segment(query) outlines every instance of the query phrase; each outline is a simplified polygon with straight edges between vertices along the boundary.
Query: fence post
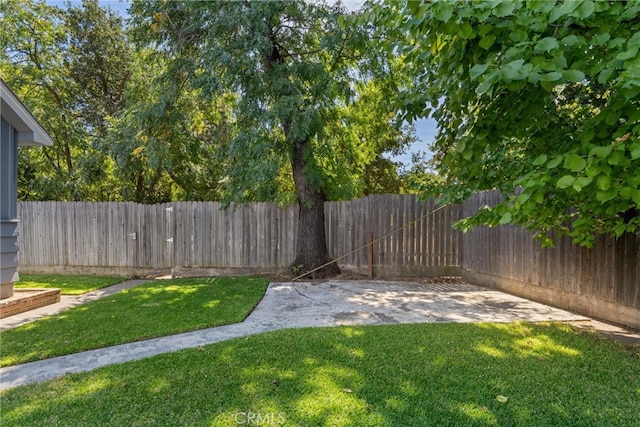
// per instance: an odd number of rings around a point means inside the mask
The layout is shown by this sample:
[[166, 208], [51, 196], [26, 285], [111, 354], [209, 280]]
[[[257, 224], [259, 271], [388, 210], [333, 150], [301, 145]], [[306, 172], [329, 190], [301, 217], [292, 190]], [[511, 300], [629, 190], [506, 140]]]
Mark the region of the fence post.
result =
[[369, 231], [368, 236], [367, 254], [368, 276], [370, 279], [373, 278], [373, 234]]
[[171, 272], [171, 276], [174, 277], [174, 232], [175, 230], [173, 218], [173, 206], [168, 206], [170, 207], [165, 208], [165, 230], [167, 253], [167, 259], [163, 263], [163, 264], [168, 261]]

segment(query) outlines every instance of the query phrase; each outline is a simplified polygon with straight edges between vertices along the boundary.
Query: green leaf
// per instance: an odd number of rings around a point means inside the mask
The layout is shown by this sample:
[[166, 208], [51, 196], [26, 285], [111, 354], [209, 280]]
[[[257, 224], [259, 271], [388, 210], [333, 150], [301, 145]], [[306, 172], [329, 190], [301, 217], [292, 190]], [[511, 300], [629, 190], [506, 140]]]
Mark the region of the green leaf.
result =
[[552, 10], [549, 17], [549, 24], [555, 21], [561, 17], [568, 15], [572, 15], [574, 11], [581, 3], [577, 1], [565, 1], [561, 2], [559, 7], [556, 5]]
[[515, 8], [515, 3], [512, 1], [504, 1], [500, 3], [492, 10], [493, 14], [498, 17], [503, 17], [507, 16], [512, 15]]
[[640, 4], [639, 6], [637, 2], [627, 2], [629, 3], [628, 7], [625, 8], [624, 12], [617, 17], [618, 19], [623, 20], [631, 19], [636, 18], [640, 12]]
[[548, 81], [542, 81], [542, 79], [540, 79], [540, 84], [543, 89], [548, 92], [553, 92], [554, 86], [553, 84]]
[[527, 33], [521, 30], [517, 30], [519, 31], [514, 31], [509, 34], [509, 39], [517, 43], [522, 42], [527, 40]]
[[621, 48], [625, 44], [626, 40], [621, 37], [617, 37], [613, 39], [608, 41], [607, 46], [608, 49], [613, 50]]
[[488, 34], [479, 41], [479, 46], [484, 49], [487, 50], [493, 45], [496, 39], [496, 36], [492, 34]]
[[478, 95], [482, 95], [489, 91], [493, 83], [493, 82], [488, 79], [486, 79], [476, 88], [476, 92]]
[[616, 56], [617, 61], [618, 60], [626, 60], [631, 59], [636, 57], [640, 48], [639, 46], [633, 45], [635, 46], [630, 46], [626, 51], [622, 52]]
[[530, 199], [531, 196], [530, 193], [522, 193], [518, 196], [517, 201], [518, 204], [523, 204]]
[[559, 166], [562, 162], [564, 158], [563, 156], [560, 156], [556, 157], [547, 164], [547, 168], [549, 169], [553, 169]]
[[563, 189], [567, 188], [571, 186], [572, 186], [575, 181], [575, 177], [571, 175], [566, 175], [564, 176], [558, 180], [557, 184], [556, 184], [558, 188]]
[[536, 72], [532, 72], [528, 74], [527, 79], [528, 82], [534, 84], [539, 82], [540, 80], [540, 74]]
[[500, 67], [501, 72], [505, 79], [510, 80], [517, 80], [522, 78], [521, 69], [523, 68], [524, 60], [519, 58], [518, 60], [505, 64]]
[[595, 46], [599, 46], [605, 43], [610, 40], [611, 37], [609, 33], [602, 33], [592, 38], [591, 43], [591, 44]]
[[593, 177], [601, 175], [602, 171], [600, 167], [593, 164], [589, 164], [585, 169], [585, 172], [586, 176], [590, 177], [594, 178]]
[[592, 182], [592, 178], [590, 177], [577, 177], [573, 184], [574, 191], [575, 189], [577, 192], [581, 192], [581, 190]]
[[632, 197], [632, 194], [635, 189], [632, 188], [627, 186], [626, 186], [619, 188], [618, 193], [622, 198], [629, 199]]
[[549, 82], [556, 81], [560, 80], [563, 76], [564, 75], [560, 72], [549, 72], [551, 73], [541, 74], [540, 76], [540, 80], [543, 81], [547, 81]]
[[550, 69], [549, 71], [559, 70], [563, 70], [567, 68], [567, 60], [563, 52], [556, 52], [552, 59], [553, 64], [555, 65], [555, 69]]
[[605, 119], [605, 123], [609, 125], [612, 125], [618, 122], [622, 114], [623, 113], [619, 110], [612, 110], [606, 115]]
[[453, 9], [454, 9], [452, 4], [448, 4], [445, 2], [440, 2], [434, 5], [434, 16], [438, 21], [446, 22], [450, 20], [453, 14]]
[[564, 164], [564, 168], [571, 170], [573, 172], [579, 172], [583, 170], [586, 166], [587, 162], [582, 157], [575, 154], [571, 154], [566, 157]]
[[[630, 100], [634, 98], [640, 94], [640, 79], [636, 79], [638, 80], [632, 80], [627, 82], [627, 83], [623, 88], [624, 95], [626, 100]], [[634, 85], [637, 87], [630, 89], [628, 88], [632, 85]]]
[[613, 148], [612, 144], [607, 146], [598, 146], [591, 149], [589, 155], [591, 157], [593, 156], [601, 158], [607, 157], [611, 152]]
[[564, 78], [572, 82], [581, 82], [585, 80], [585, 73], [579, 70], [575, 70], [571, 69], [573, 70], [565, 70], [563, 73]]
[[533, 162], [532, 164], [535, 166], [538, 166], [544, 164], [547, 160], [547, 156], [544, 154], [542, 154], [536, 158]]
[[561, 40], [562, 45], [572, 46], [580, 43], [584, 41], [584, 39], [575, 35], [569, 35]]
[[611, 177], [604, 175], [600, 175], [596, 181], [596, 185], [599, 190], [604, 191], [608, 190], [611, 186]]
[[640, 187], [640, 175], [634, 175], [627, 176], [625, 180], [627, 184], [635, 188]]
[[628, 161], [625, 156], [624, 152], [619, 151], [615, 151], [608, 159], [608, 164], [613, 165], [617, 165], [624, 164]]
[[611, 200], [616, 197], [616, 195], [615, 191], [610, 190], [608, 191], [598, 191], [596, 194], [596, 200], [602, 203], [605, 203]]
[[614, 68], [605, 68], [599, 73], [598, 77], [598, 81], [600, 84], [604, 84], [608, 82], [614, 74], [615, 70]]
[[538, 204], [542, 204], [544, 202], [545, 198], [543, 193], [537, 193], [534, 197], [534, 201]]
[[559, 46], [558, 40], [553, 37], [546, 37], [541, 40], [535, 45], [535, 50], [543, 52], [549, 52], [553, 50], [558, 48]]
[[473, 37], [474, 35], [474, 30], [472, 26], [467, 23], [463, 23], [460, 27], [458, 31], [458, 35], [462, 38], [465, 39], [469, 39]]
[[592, 129], [587, 129], [581, 134], [580, 139], [583, 144], [587, 144], [588, 143], [593, 139], [595, 135], [595, 131]]
[[486, 74], [481, 84], [476, 88], [476, 92], [479, 96], [489, 91], [493, 87], [494, 82], [498, 80], [500, 71], [496, 70], [487, 76]]
[[506, 212], [501, 218], [499, 222], [500, 225], [507, 224], [511, 222], [512, 218], [512, 216], [510, 212]]
[[637, 142], [630, 147], [630, 156], [632, 160], [634, 160], [640, 158], [640, 142]]
[[581, 3], [574, 11], [571, 15], [572, 16], [582, 18], [586, 18], [592, 15], [595, 9], [595, 6], [593, 1], [588, 0], [581, 2]]
[[486, 71], [490, 64], [491, 63], [488, 63], [484, 64], [477, 64], [472, 67], [469, 71], [470, 79], [475, 80], [476, 79]]
[[628, 41], [628, 46], [640, 46], [640, 32], [636, 32]]
[[618, 238], [622, 236], [626, 230], [626, 225], [622, 222], [617, 224], [613, 227], [613, 231], [616, 238]]

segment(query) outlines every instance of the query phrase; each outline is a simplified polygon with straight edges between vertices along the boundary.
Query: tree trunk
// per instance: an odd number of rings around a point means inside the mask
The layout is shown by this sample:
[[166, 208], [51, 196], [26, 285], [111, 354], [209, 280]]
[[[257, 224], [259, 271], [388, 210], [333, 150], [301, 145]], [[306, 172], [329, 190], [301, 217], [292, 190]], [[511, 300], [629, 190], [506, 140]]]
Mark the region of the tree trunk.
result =
[[[296, 241], [296, 257], [290, 268], [292, 273], [297, 276], [321, 266], [331, 261], [327, 249], [325, 233], [325, 220], [324, 211], [325, 193], [320, 189], [313, 189], [309, 182], [305, 172], [305, 147], [308, 141], [299, 141], [294, 143], [292, 161], [293, 175], [299, 207], [299, 217]], [[334, 262], [312, 273], [308, 277], [315, 279], [333, 276], [341, 273], [338, 265]]]

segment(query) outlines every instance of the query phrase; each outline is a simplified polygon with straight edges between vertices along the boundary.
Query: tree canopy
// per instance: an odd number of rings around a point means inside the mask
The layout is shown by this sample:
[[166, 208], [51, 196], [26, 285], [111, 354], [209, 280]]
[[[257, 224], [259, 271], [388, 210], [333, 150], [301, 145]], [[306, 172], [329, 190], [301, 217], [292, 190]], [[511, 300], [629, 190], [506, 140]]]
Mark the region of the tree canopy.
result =
[[567, 234], [580, 244], [590, 247], [597, 232], [619, 236], [626, 232], [640, 234], [640, 104], [640, 2], [550, 1], [495, 1], [487, 2], [441, 1], [421, 2], [392, 0], [376, 6], [369, 18], [379, 23], [379, 35], [388, 54], [401, 57], [414, 82], [399, 93], [396, 104], [409, 119], [431, 115], [438, 121], [439, 133], [433, 146], [437, 168], [445, 183], [435, 191], [446, 201], [460, 202], [476, 191], [496, 189], [504, 196], [504, 202], [494, 207], [487, 207], [459, 224], [464, 228], [479, 224], [493, 225], [513, 223], [538, 231], [537, 236], [549, 245], [555, 236]]
[[33, 112], [54, 139], [53, 147], [36, 150], [20, 150], [19, 198], [26, 199], [91, 200], [105, 198], [114, 192], [115, 183], [110, 178], [111, 165], [109, 159], [92, 144], [94, 140], [106, 134], [106, 119], [124, 107], [124, 89], [130, 73], [130, 52], [124, 34], [120, 18], [98, 7], [97, 1], [84, 0], [82, 7], [72, 7], [65, 11], [41, 2], [8, 0], [0, 3], [3, 24], [0, 28], [2, 47], [0, 54], [0, 72], [3, 78]]
[[[39, 0], [8, 0], [0, 3], [2, 51], [0, 55], [0, 74], [53, 136], [55, 146], [41, 150], [20, 149], [19, 196], [20, 200], [129, 200], [148, 204], [176, 200], [271, 201], [287, 203], [297, 200], [292, 171], [286, 144], [269, 148], [267, 142], [282, 137], [273, 118], [289, 106], [281, 102], [277, 109], [264, 110], [271, 101], [258, 100], [251, 109], [244, 101], [248, 98], [234, 82], [207, 64], [194, 62], [189, 52], [215, 60], [212, 44], [198, 43], [213, 35], [210, 28], [186, 41], [180, 25], [193, 21], [200, 24], [206, 13], [212, 14], [212, 5], [171, 2], [164, 8], [163, 2], [135, 2], [131, 17], [136, 18], [127, 23], [96, 0], [85, 0], [56, 7]], [[389, 96], [387, 86], [366, 78], [352, 66], [368, 52], [354, 50], [347, 31], [349, 24], [341, 24], [330, 38], [319, 29], [326, 22], [338, 22], [345, 15], [339, 6], [316, 5], [303, 10], [327, 10], [325, 18], [317, 14], [307, 17], [311, 27], [298, 31], [297, 52], [317, 57], [304, 66], [302, 58], [284, 57], [283, 62], [297, 61], [295, 73], [318, 70], [331, 59], [319, 51], [341, 40], [350, 48], [335, 56], [353, 55], [336, 68], [346, 77], [346, 62], [353, 79], [344, 78], [332, 86], [326, 83], [327, 101], [341, 89], [340, 104], [331, 109], [305, 106], [307, 112], [323, 119], [322, 131], [311, 137], [314, 148], [313, 179], [320, 184], [329, 200], [347, 199], [374, 192], [407, 191], [396, 165], [382, 155], [386, 152], [400, 153], [415, 136], [411, 127], [398, 125], [397, 114], [384, 108], [384, 99]], [[254, 13], [254, 17], [278, 7], [293, 10], [297, 2], [277, 2]], [[260, 79], [260, 75], [247, 68], [239, 77]], [[146, 19], [134, 12], [146, 9], [152, 13]], [[170, 40], [186, 43], [178, 48]], [[174, 19], [174, 27], [162, 19]], [[155, 46], [161, 35], [167, 39]], [[179, 15], [181, 9], [193, 16]], [[223, 87], [212, 87], [215, 80]], [[315, 91], [323, 91], [316, 83]]]

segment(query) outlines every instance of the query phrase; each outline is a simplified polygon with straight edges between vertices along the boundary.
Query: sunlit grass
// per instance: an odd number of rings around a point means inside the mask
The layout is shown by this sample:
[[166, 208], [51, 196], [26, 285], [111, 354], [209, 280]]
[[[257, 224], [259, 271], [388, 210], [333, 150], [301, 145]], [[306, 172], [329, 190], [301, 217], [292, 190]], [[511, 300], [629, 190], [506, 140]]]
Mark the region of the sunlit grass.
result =
[[153, 281], [22, 326], [2, 332], [2, 345], [0, 349], [0, 365], [5, 366], [98, 348], [242, 321], [251, 311], [263, 296], [268, 284], [268, 279], [247, 277], [235, 278], [219, 278], [159, 280]]
[[25, 274], [20, 274], [20, 280], [14, 284], [14, 288], [18, 289], [25, 288], [59, 288], [64, 295], [79, 295], [96, 290], [122, 282], [127, 279], [122, 277], [108, 276], [68, 275], [50, 274], [29, 275]]
[[[513, 324], [433, 324], [297, 329], [267, 333], [104, 368], [43, 383], [5, 391], [1, 394], [2, 426], [47, 425], [159, 425], [194, 426], [269, 425], [304, 426], [502, 426], [506, 425], [567, 426], [640, 426], [640, 359], [638, 352], [564, 324]], [[486, 352], [487, 348], [499, 350], [499, 356]], [[507, 398], [506, 402], [497, 401], [498, 394]]]

